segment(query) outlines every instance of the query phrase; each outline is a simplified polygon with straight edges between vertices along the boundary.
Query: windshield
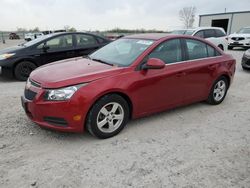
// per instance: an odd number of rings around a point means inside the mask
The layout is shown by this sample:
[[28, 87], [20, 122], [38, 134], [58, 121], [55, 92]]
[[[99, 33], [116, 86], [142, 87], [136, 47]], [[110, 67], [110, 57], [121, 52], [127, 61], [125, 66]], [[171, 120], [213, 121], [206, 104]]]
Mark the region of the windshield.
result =
[[52, 35], [45, 35], [40, 37], [25, 43], [23, 43], [20, 45], [27, 47], [31, 46], [41, 41], [42, 41], [47, 38], [51, 36]]
[[109, 44], [98, 50], [88, 57], [94, 60], [98, 60], [110, 64], [121, 66], [128, 66], [133, 63], [133, 61], [149, 47], [154, 42], [153, 40], [133, 39], [119, 39]]
[[244, 28], [240, 29], [237, 33], [242, 34], [250, 34], [250, 28]]

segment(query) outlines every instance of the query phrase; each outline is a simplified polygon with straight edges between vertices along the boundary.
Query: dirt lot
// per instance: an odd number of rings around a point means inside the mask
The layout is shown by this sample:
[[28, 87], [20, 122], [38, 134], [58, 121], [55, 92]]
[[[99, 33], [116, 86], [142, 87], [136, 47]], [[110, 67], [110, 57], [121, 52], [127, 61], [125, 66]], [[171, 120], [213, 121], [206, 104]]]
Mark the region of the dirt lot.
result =
[[[0, 77], [0, 187], [46, 187], [138, 187], [243, 187], [250, 187], [250, 78], [250, 73], [241, 69], [240, 62], [243, 52], [242, 50], [229, 51], [237, 60], [237, 69], [234, 81], [224, 102], [217, 106], [211, 106], [204, 103], [199, 103], [165, 112], [148, 117], [131, 121], [128, 125], [118, 136], [105, 140], [96, 139], [87, 133], [81, 134], [69, 134], [45, 130], [34, 124], [26, 117], [20, 103], [20, 99], [25, 83]], [[4, 47], [11, 45], [8, 40]], [[1, 43], [0, 48], [4, 48]]]

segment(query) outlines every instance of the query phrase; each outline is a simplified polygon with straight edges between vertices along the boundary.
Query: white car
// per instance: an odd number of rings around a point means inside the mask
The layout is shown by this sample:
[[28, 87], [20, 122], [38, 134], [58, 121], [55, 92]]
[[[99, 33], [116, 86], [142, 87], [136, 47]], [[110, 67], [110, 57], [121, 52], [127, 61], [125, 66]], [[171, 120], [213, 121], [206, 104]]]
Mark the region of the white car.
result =
[[26, 41], [30, 41], [34, 39], [38, 38], [44, 35], [43, 33], [38, 32], [36, 33], [29, 33], [25, 34], [24, 38]]
[[237, 47], [250, 48], [250, 27], [243, 27], [245, 28], [241, 28], [239, 31], [228, 36], [228, 49], [234, 49], [232, 48]]
[[176, 30], [171, 33], [176, 34], [178, 34], [189, 35], [204, 38], [217, 46], [221, 49], [224, 50], [227, 48], [227, 43], [226, 34], [223, 28], [215, 27], [197, 27], [199, 28], [192, 29], [188, 29]]

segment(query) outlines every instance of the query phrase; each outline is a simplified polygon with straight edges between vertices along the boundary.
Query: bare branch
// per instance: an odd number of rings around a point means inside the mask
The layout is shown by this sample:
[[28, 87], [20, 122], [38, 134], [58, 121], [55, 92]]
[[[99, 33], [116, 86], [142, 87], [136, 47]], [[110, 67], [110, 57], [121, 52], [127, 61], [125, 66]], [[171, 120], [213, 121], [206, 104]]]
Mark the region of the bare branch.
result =
[[195, 20], [196, 8], [197, 7], [194, 6], [190, 7], [185, 7], [179, 11], [179, 15], [180, 19], [183, 23], [186, 29], [187, 28], [192, 28]]

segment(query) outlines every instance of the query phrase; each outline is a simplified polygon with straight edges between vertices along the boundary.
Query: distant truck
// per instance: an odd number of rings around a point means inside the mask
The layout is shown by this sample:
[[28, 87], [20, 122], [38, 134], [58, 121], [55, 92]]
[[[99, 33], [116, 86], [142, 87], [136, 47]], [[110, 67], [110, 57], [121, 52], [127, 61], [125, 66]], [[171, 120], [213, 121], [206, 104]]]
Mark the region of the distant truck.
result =
[[26, 41], [30, 41], [34, 39], [38, 38], [44, 35], [44, 34], [40, 32], [35, 32], [37, 33], [29, 33], [25, 34], [24, 38]]
[[20, 39], [19, 35], [18, 35], [15, 33], [10, 33], [9, 35], [9, 39], [12, 40], [16, 39]]

